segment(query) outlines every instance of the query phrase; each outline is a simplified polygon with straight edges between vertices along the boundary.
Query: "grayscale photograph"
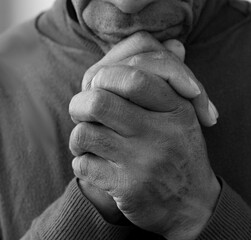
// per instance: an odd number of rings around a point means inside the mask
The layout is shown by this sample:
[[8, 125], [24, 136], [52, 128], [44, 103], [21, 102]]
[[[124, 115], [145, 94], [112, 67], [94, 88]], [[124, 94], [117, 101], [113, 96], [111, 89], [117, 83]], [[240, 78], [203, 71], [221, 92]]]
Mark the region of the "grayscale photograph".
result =
[[34, 0], [0, 0], [0, 240], [251, 240], [251, 7], [251, 0]]

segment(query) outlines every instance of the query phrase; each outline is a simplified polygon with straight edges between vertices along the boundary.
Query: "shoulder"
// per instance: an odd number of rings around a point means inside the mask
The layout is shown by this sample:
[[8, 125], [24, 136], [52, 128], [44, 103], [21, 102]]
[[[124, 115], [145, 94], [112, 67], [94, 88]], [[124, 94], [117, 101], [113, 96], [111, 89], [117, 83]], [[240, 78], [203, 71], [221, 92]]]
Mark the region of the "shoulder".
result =
[[25, 75], [25, 66], [33, 61], [30, 59], [35, 55], [36, 55], [40, 48], [40, 40], [35, 27], [36, 20], [34, 19], [21, 25], [12, 28], [0, 35], [0, 99], [1, 99], [9, 94], [13, 96], [15, 91], [21, 90], [24, 83], [22, 80]]
[[16, 54], [26, 53], [29, 52], [36, 47], [39, 41], [39, 38], [36, 29], [35, 24], [36, 26], [36, 19], [34, 19], [27, 22], [17, 26], [11, 28], [0, 35], [0, 60], [4, 57], [10, 56]]

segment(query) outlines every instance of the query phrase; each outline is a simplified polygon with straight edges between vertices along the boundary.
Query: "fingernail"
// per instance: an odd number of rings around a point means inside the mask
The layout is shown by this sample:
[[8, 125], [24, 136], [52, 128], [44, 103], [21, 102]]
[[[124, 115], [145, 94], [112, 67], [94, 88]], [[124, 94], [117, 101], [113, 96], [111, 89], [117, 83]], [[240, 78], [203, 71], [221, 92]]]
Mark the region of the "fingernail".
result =
[[189, 81], [193, 89], [196, 94], [196, 95], [200, 95], [201, 93], [201, 91], [198, 86], [195, 82], [191, 77], [189, 77]]
[[218, 111], [213, 103], [209, 100], [209, 104], [210, 104], [214, 112], [217, 119], [219, 118], [219, 114]]
[[216, 108], [214, 106], [210, 100], [209, 99], [208, 109], [210, 117], [212, 121], [212, 123], [213, 125], [217, 123], [217, 115], [215, 111]]

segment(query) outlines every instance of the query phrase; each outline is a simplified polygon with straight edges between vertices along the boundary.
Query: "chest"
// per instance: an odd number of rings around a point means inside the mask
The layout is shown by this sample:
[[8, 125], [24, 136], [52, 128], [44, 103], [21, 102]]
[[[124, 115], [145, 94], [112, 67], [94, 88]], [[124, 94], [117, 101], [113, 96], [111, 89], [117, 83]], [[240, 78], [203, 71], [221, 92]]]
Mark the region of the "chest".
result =
[[223, 177], [234, 190], [241, 194], [246, 201], [251, 202], [251, 195], [248, 184], [251, 180], [250, 170], [251, 172], [251, 51], [249, 47], [249, 43], [244, 40], [239, 40], [244, 42], [239, 44], [235, 41], [213, 43], [211, 48], [200, 49], [194, 49], [188, 53], [187, 63], [194, 73], [197, 78], [203, 85], [208, 93], [209, 97], [216, 106], [220, 115], [217, 125], [211, 128], [203, 128], [203, 132], [207, 143], [209, 159], [213, 168], [217, 175]]

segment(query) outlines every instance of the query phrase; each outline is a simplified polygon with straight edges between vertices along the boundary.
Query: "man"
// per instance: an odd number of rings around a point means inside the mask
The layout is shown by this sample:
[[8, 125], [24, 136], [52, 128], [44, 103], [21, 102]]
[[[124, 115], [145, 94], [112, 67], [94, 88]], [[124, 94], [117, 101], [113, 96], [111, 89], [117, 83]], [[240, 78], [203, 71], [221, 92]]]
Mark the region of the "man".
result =
[[[250, 173], [250, 112], [249, 108], [250, 70], [249, 64], [250, 50], [250, 5], [246, 2], [223, 0], [188, 1], [170, 0], [143, 0], [139, 1], [123, 0], [58, 0], [52, 9], [36, 19], [1, 36], [0, 52], [1, 56], [1, 166], [1, 239], [62, 239], [251, 239], [251, 216], [250, 209], [245, 202], [251, 203], [251, 193], [249, 189]], [[218, 112], [207, 96], [206, 91], [219, 110], [221, 117], [217, 124]], [[71, 152], [76, 156], [71, 167], [72, 156], [68, 148], [69, 139]], [[203, 128], [203, 134], [200, 125], [209, 127], [215, 124], [213, 128]], [[78, 178], [73, 178], [72, 167]], [[67, 110], [70, 102], [70, 116]]]

